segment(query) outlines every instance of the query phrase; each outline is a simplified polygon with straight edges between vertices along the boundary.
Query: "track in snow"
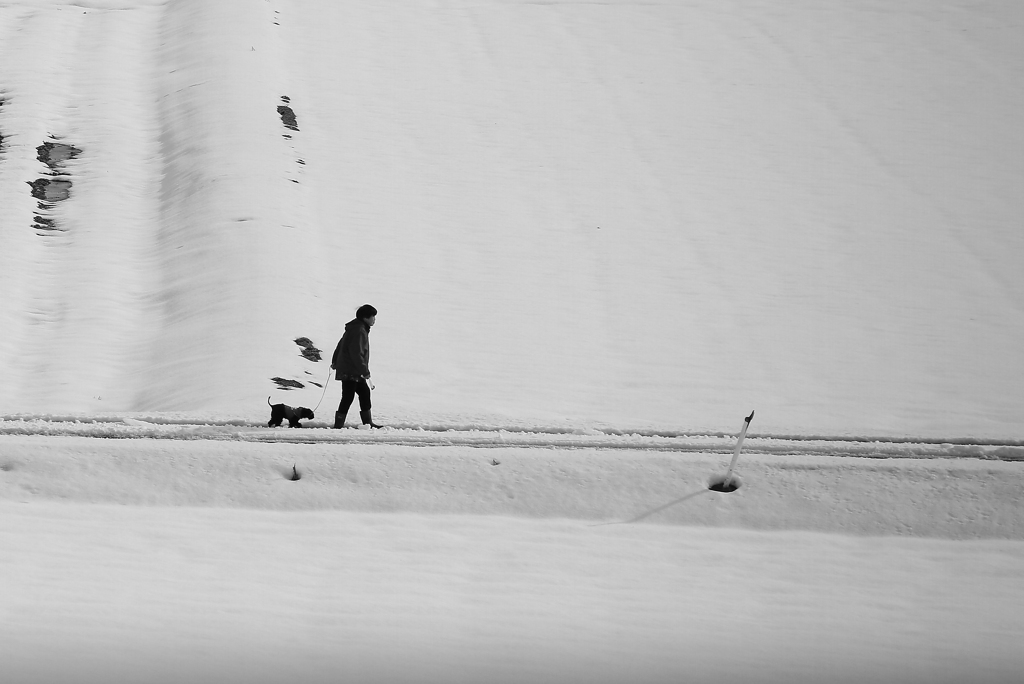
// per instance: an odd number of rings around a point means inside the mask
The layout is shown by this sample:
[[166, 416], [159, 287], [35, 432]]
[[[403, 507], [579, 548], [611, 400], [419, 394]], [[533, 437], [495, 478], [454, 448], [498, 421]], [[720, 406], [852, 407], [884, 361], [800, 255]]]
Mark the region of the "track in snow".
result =
[[[105, 416], [97, 418], [9, 416], [0, 418], [0, 435], [17, 434], [129, 439], [220, 440], [251, 442], [322, 444], [379, 444], [383, 445], [497, 447], [567, 449], [603, 449], [703, 453], [730, 453], [736, 444], [734, 435], [662, 432], [624, 433], [610, 429], [568, 430], [546, 427], [454, 426], [398, 425], [379, 430], [346, 429], [338, 430], [321, 427], [307, 427], [302, 429], [272, 428], [241, 420], [199, 423], [182, 420], [140, 420], [128, 417]], [[780, 455], [806, 454], [826, 456], [884, 458], [976, 458], [993, 460], [1024, 461], [1024, 444], [1011, 442], [987, 443], [971, 440], [949, 442], [806, 436], [748, 436], [744, 446], [747, 452]]]

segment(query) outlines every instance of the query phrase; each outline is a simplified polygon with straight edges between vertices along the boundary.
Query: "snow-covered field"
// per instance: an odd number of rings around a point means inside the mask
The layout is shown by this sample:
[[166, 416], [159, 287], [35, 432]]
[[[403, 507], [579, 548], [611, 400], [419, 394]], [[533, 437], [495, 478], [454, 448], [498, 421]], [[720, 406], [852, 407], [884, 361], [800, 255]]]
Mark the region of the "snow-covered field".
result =
[[[263, 0], [0, 0], [0, 681], [7, 682], [761, 682], [1018, 682], [1024, 667], [1024, 391], [1024, 287], [1024, 128], [1024, 3], [851, 0], [612, 2]], [[381, 311], [372, 336], [375, 416], [385, 431], [327, 430], [339, 393], [325, 362], [356, 307], [369, 301]], [[267, 398], [317, 408], [312, 430], [267, 429]], [[727, 466], [742, 417], [756, 409], [732, 494], [706, 488]]]

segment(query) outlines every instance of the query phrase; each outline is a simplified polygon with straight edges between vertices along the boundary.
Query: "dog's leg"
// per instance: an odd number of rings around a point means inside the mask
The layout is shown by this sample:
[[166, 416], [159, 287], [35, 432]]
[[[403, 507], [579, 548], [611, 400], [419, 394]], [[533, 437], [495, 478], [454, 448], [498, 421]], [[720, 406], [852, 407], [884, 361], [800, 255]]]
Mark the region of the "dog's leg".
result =
[[272, 409], [270, 421], [268, 423], [268, 427], [277, 427], [281, 425], [284, 417], [283, 405], [277, 404], [279, 405], [272, 405]]

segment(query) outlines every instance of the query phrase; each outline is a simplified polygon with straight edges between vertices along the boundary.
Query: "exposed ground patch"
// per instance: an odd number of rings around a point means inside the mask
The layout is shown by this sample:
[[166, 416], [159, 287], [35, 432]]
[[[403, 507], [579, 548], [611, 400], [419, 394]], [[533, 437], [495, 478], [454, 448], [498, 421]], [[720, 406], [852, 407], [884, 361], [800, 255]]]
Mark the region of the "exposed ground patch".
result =
[[315, 362], [319, 362], [322, 358], [322, 353], [309, 338], [301, 337], [294, 340], [297, 345], [302, 348], [300, 355], [309, 360]]
[[53, 212], [58, 203], [67, 199], [71, 193], [73, 182], [65, 167], [67, 161], [76, 158], [83, 151], [69, 144], [48, 141], [37, 147], [37, 159], [49, 168], [49, 176], [26, 182], [31, 186], [31, 194], [37, 201], [37, 213], [34, 217], [33, 226], [40, 235], [55, 232], [62, 232], [67, 229], [60, 226], [55, 220]]
[[[286, 96], [282, 96], [282, 101], [284, 104], [277, 107], [277, 111], [281, 118], [282, 122], [287, 129], [298, 132], [299, 131], [296, 114], [290, 106], [290, 99]], [[291, 136], [285, 135], [286, 139]]]
[[[305, 359], [315, 363], [322, 360], [322, 351], [317, 347], [313, 341], [306, 337], [300, 337], [294, 339], [295, 344], [300, 347], [300, 355]], [[301, 389], [305, 387], [304, 383], [298, 380], [276, 376], [270, 379], [277, 385], [277, 389], [288, 391], [295, 389]], [[323, 386], [316, 382], [308, 381], [309, 383], [321, 388]], [[308, 376], [314, 375], [307, 370], [303, 373]]]

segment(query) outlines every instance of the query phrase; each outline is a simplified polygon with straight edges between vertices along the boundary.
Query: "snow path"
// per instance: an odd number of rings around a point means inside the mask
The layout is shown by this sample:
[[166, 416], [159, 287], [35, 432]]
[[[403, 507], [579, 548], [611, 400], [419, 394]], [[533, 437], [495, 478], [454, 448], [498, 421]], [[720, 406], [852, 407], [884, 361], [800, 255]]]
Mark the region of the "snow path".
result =
[[[624, 431], [608, 428], [557, 426], [501, 426], [470, 421], [436, 425], [388, 426], [385, 430], [329, 429], [321, 422], [307, 421], [303, 429], [268, 429], [262, 420], [255, 422], [242, 418], [224, 418], [199, 422], [193, 417], [143, 415], [147, 420], [125, 416], [90, 416], [0, 417], [0, 435], [76, 436], [125, 439], [219, 440], [297, 444], [387, 444], [391, 445], [616, 449], [685, 452], [731, 453], [735, 446], [735, 435], [684, 433], [669, 431]], [[748, 453], [789, 455], [852, 456], [875, 458], [957, 458], [1024, 461], [1024, 445], [1019, 441], [989, 443], [978, 440], [921, 441], [909, 438], [894, 440], [867, 437], [849, 438], [792, 435], [748, 437], [743, 448]]]
[[483, 517], [111, 506], [38, 502], [0, 505], [0, 585], [17, 589], [0, 594], [0, 655], [7, 681], [90, 684], [117, 680], [148, 684], [202, 681], [249, 684], [291, 681], [562, 683], [773, 682], [1006, 683], [1017, 681], [1021, 662], [1024, 544], [835, 536], [789, 532], [764, 533], [665, 526], [588, 527], [576, 521]]

